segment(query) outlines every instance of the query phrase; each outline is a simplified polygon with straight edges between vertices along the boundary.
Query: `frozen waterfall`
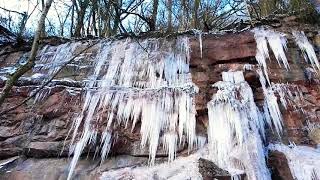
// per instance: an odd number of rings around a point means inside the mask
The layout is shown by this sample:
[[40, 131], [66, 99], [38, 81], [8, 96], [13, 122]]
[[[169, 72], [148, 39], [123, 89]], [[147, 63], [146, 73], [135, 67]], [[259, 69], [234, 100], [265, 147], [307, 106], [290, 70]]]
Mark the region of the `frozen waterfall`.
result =
[[[272, 30], [261, 28], [252, 29], [257, 45], [256, 58], [258, 65], [245, 64], [242, 70], [255, 72], [259, 78], [264, 99], [260, 110], [254, 100], [253, 91], [245, 79], [242, 71], [230, 71], [222, 73], [222, 81], [217, 82], [212, 86], [218, 90], [207, 105], [208, 110], [209, 122], [207, 129], [208, 136], [196, 134], [196, 112], [194, 96], [198, 91], [197, 86], [193, 83], [189, 67], [191, 47], [188, 36], [180, 36], [176, 38], [160, 38], [109, 40], [111, 39], [100, 40], [95, 47], [98, 51], [94, 54], [89, 52], [81, 54], [76, 60], [89, 56], [89, 63], [83, 66], [75, 63], [68, 66], [77, 66], [78, 70], [90, 66], [91, 71], [81, 83], [86, 85], [80, 89], [84, 91], [82, 109], [72, 121], [72, 129], [70, 129], [71, 146], [68, 152], [72, 157], [68, 179], [71, 179], [80, 156], [88, 149], [101, 159], [102, 164], [107, 157], [116, 138], [115, 134], [120, 125], [132, 131], [140, 130], [140, 147], [149, 150], [149, 164], [154, 165], [157, 152], [161, 147], [168, 157], [169, 164], [153, 166], [149, 168], [125, 169], [138, 176], [146, 172], [144, 176], [149, 177], [156, 172], [169, 171], [162, 177], [169, 177], [170, 173], [176, 170], [182, 171], [177, 177], [201, 179], [201, 175], [197, 171], [197, 160], [204, 155], [210, 159], [221, 168], [229, 171], [236, 180], [239, 174], [246, 173], [248, 179], [270, 179], [270, 173], [266, 165], [265, 126], [269, 126], [280, 137], [282, 133], [282, 115], [280, 110], [282, 106], [286, 109], [290, 106], [296, 107], [294, 103], [303, 99], [303, 95], [299, 87], [289, 84], [270, 82], [267, 61], [272, 59], [273, 55], [279, 66], [290, 72], [289, 62], [286, 56], [287, 46], [286, 35]], [[270, 150], [278, 150], [284, 153], [290, 161], [290, 168], [294, 176], [299, 179], [304, 176], [311, 177], [320, 177], [315, 171], [319, 171], [315, 165], [319, 161], [315, 151], [304, 147], [296, 147], [290, 148], [284, 145], [276, 144], [268, 146]], [[73, 56], [73, 52], [78, 50], [79, 42], [71, 42], [55, 47], [47, 46], [41, 51], [34, 72], [40, 72], [46, 69], [48, 77], [52, 75]], [[315, 51], [303, 32], [293, 32], [296, 43], [304, 54], [305, 60], [311, 64], [313, 68], [319, 71], [320, 67]], [[177, 150], [188, 143], [188, 151], [199, 149], [206, 153], [196, 153], [186, 158], [179, 158], [175, 162]], [[307, 168], [300, 167], [299, 162], [295, 160], [305, 149], [306, 153], [301, 155], [311, 159], [304, 163]], [[205, 58], [202, 49], [204, 45], [202, 33], [198, 31], [197, 36], [199, 43], [201, 58]], [[35, 99], [42, 99], [50, 93], [50, 86], [39, 93]], [[107, 177], [114, 175], [121, 176], [122, 171], [111, 171], [103, 174]], [[185, 170], [184, 163], [189, 163]]]
[[[77, 142], [73, 152], [73, 158], [68, 179], [72, 178], [72, 173], [81, 153], [95, 132], [100, 129], [97, 125], [100, 122], [107, 122], [103, 135], [100, 147], [102, 160], [104, 160], [110, 149], [112, 137], [113, 128], [122, 123], [126, 126], [131, 125], [131, 129], [133, 130], [138, 121], [141, 120], [141, 148], [148, 146], [150, 158], [150, 163], [153, 164], [159, 144], [161, 134], [164, 134], [162, 140], [164, 149], [169, 155], [169, 161], [172, 161], [175, 157], [177, 147], [181, 142], [185, 135], [190, 149], [197, 144], [195, 129], [195, 105], [193, 101], [193, 94], [197, 92], [197, 88], [192, 82], [189, 70], [189, 43], [187, 37], [180, 37], [175, 40], [170, 41], [163, 39], [148, 39], [137, 42], [132, 39], [128, 39], [112, 42], [109, 41], [100, 43], [100, 50], [94, 61], [96, 63], [93, 74], [89, 78], [86, 87], [87, 90], [83, 107], [81, 114], [76, 118], [73, 129], [72, 142], [80, 135], [80, 140]], [[80, 125], [84, 123], [83, 132], [79, 135]]]
[[253, 94], [251, 88], [245, 80], [241, 71], [234, 72], [223, 72], [222, 75], [223, 81], [219, 81], [213, 85], [219, 89], [208, 104], [209, 122], [208, 133], [210, 153], [213, 160], [218, 166], [229, 171], [231, 174], [236, 175], [235, 169], [243, 169], [247, 174], [249, 179], [270, 179], [270, 173], [266, 166], [263, 144], [260, 136], [264, 137], [264, 119], [256, 105], [253, 98]]

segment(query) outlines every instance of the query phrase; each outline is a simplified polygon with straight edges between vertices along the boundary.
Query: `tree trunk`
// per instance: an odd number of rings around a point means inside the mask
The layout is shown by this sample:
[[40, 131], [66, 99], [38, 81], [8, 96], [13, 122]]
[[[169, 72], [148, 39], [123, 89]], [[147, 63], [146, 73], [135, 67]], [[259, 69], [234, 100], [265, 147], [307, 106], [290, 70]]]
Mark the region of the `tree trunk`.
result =
[[182, 21], [182, 26], [185, 31], [188, 27], [188, 18], [189, 20], [188, 13], [188, 5], [186, 1], [187, 0], [182, 0], [182, 10], [183, 8], [181, 23]]
[[[44, 19], [44, 23], [40, 31], [40, 38], [46, 37], [45, 25], [45, 21]], [[46, 6], [45, 1], [45, 0], [40, 1], [43, 3], [41, 3], [42, 5], [42, 11], [45, 11]]]
[[120, 4], [118, 0], [114, 1], [116, 2], [113, 2], [114, 12], [115, 10], [115, 15], [112, 29], [111, 33], [112, 35], [116, 35], [120, 26], [121, 21], [121, 17], [120, 17], [121, 15], [119, 11], [119, 7], [121, 7], [121, 2]]
[[91, 18], [93, 11], [93, 9], [92, 9], [89, 14], [88, 18], [87, 19], [88, 23], [87, 21], [87, 26], [86, 35], [88, 36], [93, 35], [91, 33], [92, 31], [90, 26], [91, 24]]
[[21, 40], [24, 38], [22, 37], [25, 30], [25, 28], [28, 17], [27, 13], [23, 13], [22, 16], [21, 22], [19, 24], [19, 31], [17, 35], [17, 41]]
[[198, 29], [199, 27], [199, 21], [198, 12], [200, 4], [200, 0], [196, 0], [194, 1], [194, 5], [193, 20], [193, 27], [194, 29]]
[[80, 37], [81, 35], [81, 30], [83, 27], [84, 23], [84, 19], [85, 11], [82, 9], [81, 8], [79, 14], [78, 12], [77, 22], [74, 35], [76, 37]]
[[98, 36], [98, 30], [96, 24], [96, 19], [97, 21], [96, 14], [98, 11], [98, 9], [97, 0], [92, 0], [92, 6], [93, 10], [92, 15], [92, 28], [94, 32], [95, 37], [96, 36]]
[[54, 1], [52, 0], [47, 0], [47, 1], [44, 7], [41, 15], [36, 33], [34, 38], [30, 55], [26, 64], [22, 66], [7, 80], [2, 92], [1, 91], [0, 100], [0, 105], [1, 107], [5, 99], [9, 94], [12, 88], [18, 79], [25, 73], [33, 68], [35, 64], [35, 60], [37, 53], [39, 45], [39, 41], [41, 33], [41, 32], [43, 29], [45, 21], [45, 19], [52, 3]]
[[168, 9], [168, 29], [167, 29], [169, 32], [172, 31], [172, 0], [168, 0], [168, 5], [167, 3]]
[[89, 0], [85, 0], [81, 1], [81, 0], [79, 2], [79, 7], [80, 7], [78, 11], [77, 10], [78, 15], [77, 18], [77, 22], [74, 35], [76, 37], [80, 37], [81, 35], [81, 30], [83, 29], [84, 25], [84, 19], [86, 11], [87, 8], [89, 4]]
[[155, 31], [156, 29], [157, 16], [158, 12], [158, 8], [159, 0], [153, 0], [153, 9], [151, 18], [151, 22], [149, 24], [150, 31]]
[[73, 37], [73, 33], [74, 19], [74, 3], [72, 6], [71, 22], [70, 29], [70, 37]]

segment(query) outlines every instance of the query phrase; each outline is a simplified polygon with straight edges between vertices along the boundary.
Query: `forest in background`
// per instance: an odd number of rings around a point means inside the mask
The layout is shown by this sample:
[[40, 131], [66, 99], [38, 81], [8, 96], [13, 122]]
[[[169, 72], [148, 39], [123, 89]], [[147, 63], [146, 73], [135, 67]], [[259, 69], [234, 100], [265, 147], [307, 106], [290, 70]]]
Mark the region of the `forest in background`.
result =
[[[187, 31], [185, 30], [196, 29], [206, 32], [211, 31], [224, 30], [237, 23], [245, 22], [250, 23], [269, 17], [275, 14], [286, 14], [298, 16], [300, 20], [314, 23], [318, 23], [320, 18], [316, 10], [320, 10], [320, 0], [249, 0], [245, 1], [241, 0], [54, 0], [48, 15], [45, 20], [45, 25], [41, 32], [41, 37], [50, 36], [73, 37], [108, 37], [121, 34], [132, 33], [137, 34], [143, 32], [155, 31], [166, 32]], [[41, 13], [45, 7], [45, 0], [16, 0], [16, 3], [27, 3], [28, 7], [28, 12], [21, 12], [17, 10], [4, 7], [0, 7], [0, 25], [15, 33], [18, 38], [29, 38], [34, 36], [36, 29], [33, 21], [29, 20], [34, 16], [39, 19]], [[7, 3], [13, 3], [13, 1]]]

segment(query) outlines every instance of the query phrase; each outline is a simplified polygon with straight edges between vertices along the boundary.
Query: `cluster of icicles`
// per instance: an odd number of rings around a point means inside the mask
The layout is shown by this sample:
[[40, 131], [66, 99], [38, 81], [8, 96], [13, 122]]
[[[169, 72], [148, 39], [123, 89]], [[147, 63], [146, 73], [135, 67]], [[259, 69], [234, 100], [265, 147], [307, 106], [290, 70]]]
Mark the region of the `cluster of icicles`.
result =
[[[104, 161], [110, 149], [112, 142], [112, 137], [113, 129], [122, 125], [127, 126], [131, 125], [132, 132], [139, 119], [141, 123], [140, 127], [141, 141], [141, 149], [148, 145], [150, 164], [154, 164], [156, 153], [161, 140], [164, 149], [168, 154], [170, 162], [174, 159], [178, 145], [182, 145], [186, 138], [190, 150], [193, 146], [198, 144], [195, 132], [195, 105], [193, 100], [193, 96], [197, 91], [197, 87], [192, 83], [191, 74], [189, 71], [190, 50], [188, 37], [180, 37], [175, 40], [169, 41], [162, 39], [147, 39], [140, 42], [131, 39], [127, 39], [118, 41], [101, 43], [99, 52], [94, 61], [96, 64], [94, 69], [94, 73], [90, 76], [86, 85], [87, 90], [81, 114], [74, 120], [72, 143], [77, 138], [80, 125], [84, 123], [83, 130], [80, 139], [72, 150], [73, 156], [71, 163], [68, 179], [71, 178], [77, 162], [83, 150], [87, 145], [96, 143], [97, 135], [98, 130], [102, 131], [101, 144], [96, 146], [96, 152], [101, 151], [101, 161]], [[99, 124], [105, 124], [104, 128], [99, 127]]]
[[[266, 153], [263, 143], [265, 140], [265, 124], [274, 129], [280, 137], [282, 130], [282, 117], [275, 92], [279, 95], [281, 103], [286, 109], [288, 105], [287, 96], [290, 98], [294, 97], [286, 85], [273, 83], [269, 80], [266, 60], [269, 59], [269, 46], [280, 66], [284, 66], [287, 71], [290, 67], [285, 54], [287, 41], [283, 34], [271, 30], [259, 29], [254, 29], [255, 38], [257, 43], [257, 48], [256, 59], [259, 65], [257, 70], [264, 95], [264, 100], [263, 113], [258, 109], [254, 101], [252, 90], [244, 78], [242, 71], [230, 72], [223, 72], [222, 77], [223, 81], [216, 82], [213, 86], [218, 89], [217, 93], [213, 95], [212, 99], [208, 104], [209, 125], [208, 130], [208, 139], [211, 159], [220, 167], [229, 171], [232, 176], [236, 178], [239, 177], [239, 169], [244, 171], [249, 179], [271, 179], [270, 173], [266, 165], [265, 160]], [[304, 54], [304, 58], [309, 61], [316, 72], [320, 70], [320, 66], [312, 46], [303, 33], [297, 32], [292, 32], [297, 44]], [[290, 166], [293, 175], [298, 179], [311, 179], [319, 176], [313, 172], [318, 170], [316, 163], [319, 163], [320, 153], [313, 156], [308, 164], [300, 163], [309, 167], [303, 168], [296, 163]], [[290, 161], [295, 155], [296, 151], [290, 152], [285, 145], [270, 145], [271, 150], [280, 150], [287, 153]], [[295, 95], [302, 99], [301, 91], [296, 88]], [[248, 69], [252, 70], [252, 67], [247, 65], [244, 70]]]
[[[93, 72], [86, 80], [84, 101], [82, 110], [73, 121], [72, 135], [70, 155], [73, 154], [68, 179], [71, 179], [77, 163], [86, 146], [95, 147], [95, 156], [100, 152], [101, 162], [105, 160], [115, 138], [113, 133], [115, 129], [124, 126], [134, 132], [136, 124], [139, 124], [141, 137], [141, 148], [149, 148], [149, 163], [153, 165], [160, 143], [168, 156], [169, 163], [175, 159], [177, 148], [187, 142], [189, 150], [201, 147], [205, 144], [206, 139], [196, 135], [195, 126], [196, 126], [194, 96], [198, 90], [192, 82], [191, 74], [189, 68], [190, 54], [189, 39], [185, 36], [174, 39], [147, 39], [143, 40], [127, 39], [114, 41], [102, 40], [97, 45], [99, 50], [93, 60]], [[271, 30], [261, 29], [253, 29], [257, 45], [256, 57], [259, 67], [256, 71], [259, 76], [265, 99], [262, 113], [254, 102], [252, 89], [245, 80], [242, 71], [222, 73], [223, 81], [213, 84], [218, 90], [208, 105], [209, 124], [208, 131], [208, 145], [210, 152], [210, 158], [220, 167], [229, 171], [233, 177], [237, 178], [239, 174], [246, 173], [249, 179], [271, 179], [270, 174], [265, 162], [265, 151], [263, 142], [265, 138], [265, 125], [272, 127], [280, 137], [282, 129], [282, 117], [275, 93], [280, 96], [280, 101], [285, 108], [288, 104], [286, 96], [293, 94], [286, 89], [287, 85], [275, 84], [269, 81], [267, 62], [269, 58], [269, 46], [280, 66], [284, 66], [286, 70], [290, 69], [285, 53], [287, 48], [285, 35]], [[68, 43], [60, 45], [55, 51], [45, 47], [36, 69], [47, 68], [50, 75], [54, 74], [72, 55], [80, 43]], [[312, 46], [303, 32], [293, 32], [297, 44], [303, 53], [306, 61], [310, 63], [316, 72], [320, 70], [320, 66]], [[200, 32], [199, 39], [202, 58], [202, 37]], [[252, 70], [252, 66], [243, 68]], [[98, 134], [103, 134], [99, 138]], [[297, 91], [300, 97], [301, 93]]]

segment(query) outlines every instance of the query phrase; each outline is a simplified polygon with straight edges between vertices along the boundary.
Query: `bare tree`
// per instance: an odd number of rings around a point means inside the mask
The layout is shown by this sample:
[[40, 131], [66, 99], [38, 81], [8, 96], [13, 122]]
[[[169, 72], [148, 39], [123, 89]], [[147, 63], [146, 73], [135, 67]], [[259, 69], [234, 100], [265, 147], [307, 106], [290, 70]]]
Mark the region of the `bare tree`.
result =
[[150, 31], [152, 31], [156, 30], [157, 21], [158, 9], [159, 4], [159, 0], [153, 0], [153, 7], [152, 5], [153, 10], [152, 8], [151, 22], [149, 23]]
[[56, 6], [58, 5], [54, 2], [53, 6], [56, 12], [58, 19], [60, 27], [60, 31], [59, 29], [60, 33], [59, 31], [60, 36], [64, 36], [64, 28], [67, 20], [69, 16], [71, 11], [72, 11], [73, 6], [71, 5], [72, 6], [67, 6], [67, 14], [65, 16], [61, 16], [60, 12], [59, 11], [59, 7]]
[[[32, 11], [28, 14], [28, 12], [20, 12], [13, 10], [11, 10], [1, 7], [0, 8], [1, 9], [10, 13], [14, 13], [20, 16], [20, 21], [18, 25], [18, 30], [16, 34], [17, 38], [17, 41], [19, 41], [23, 40], [23, 36], [26, 26], [28, 20], [34, 12], [38, 5], [38, 2], [34, 7]], [[11, 28], [10, 30], [10, 21], [9, 24], [9, 30], [13, 31], [12, 30]], [[9, 19], [11, 19], [10, 17]]]
[[89, 0], [78, 0], [78, 4], [76, 0], [73, 0], [74, 5], [77, 13], [77, 21], [74, 34], [75, 37], [80, 37], [81, 35], [81, 30], [83, 29], [84, 25], [84, 19], [86, 11], [89, 5]]
[[172, 8], [172, 3], [173, 5], [172, 0], [167, 0], [167, 4], [168, 12], [167, 11], [168, 15], [168, 27], [167, 25], [168, 29], [167, 28], [168, 32], [172, 31], [172, 27], [173, 29], [172, 24], [172, 13], [173, 15]]
[[194, 2], [193, 17], [193, 28], [196, 29], [199, 27], [199, 20], [198, 13], [200, 5], [200, 0], [195, 0]]

